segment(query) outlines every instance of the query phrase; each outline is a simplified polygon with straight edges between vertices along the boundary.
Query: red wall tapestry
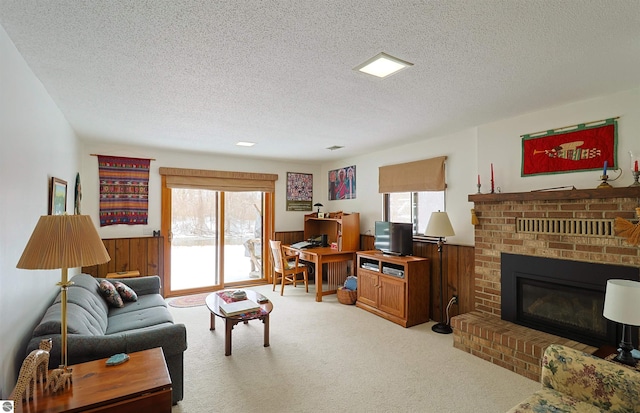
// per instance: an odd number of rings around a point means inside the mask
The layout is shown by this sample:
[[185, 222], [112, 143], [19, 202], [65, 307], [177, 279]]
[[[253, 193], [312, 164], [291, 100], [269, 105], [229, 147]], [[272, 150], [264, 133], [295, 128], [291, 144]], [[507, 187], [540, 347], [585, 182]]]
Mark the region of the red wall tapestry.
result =
[[530, 135], [523, 135], [522, 142], [522, 171], [521, 176], [562, 173], [602, 169], [606, 160], [609, 168], [613, 169], [617, 168], [617, 158], [616, 154], [617, 140], [617, 120], [613, 118], [590, 124], [580, 124], [568, 132], [565, 127], [560, 131], [550, 130], [542, 135], [536, 134], [535, 138]]

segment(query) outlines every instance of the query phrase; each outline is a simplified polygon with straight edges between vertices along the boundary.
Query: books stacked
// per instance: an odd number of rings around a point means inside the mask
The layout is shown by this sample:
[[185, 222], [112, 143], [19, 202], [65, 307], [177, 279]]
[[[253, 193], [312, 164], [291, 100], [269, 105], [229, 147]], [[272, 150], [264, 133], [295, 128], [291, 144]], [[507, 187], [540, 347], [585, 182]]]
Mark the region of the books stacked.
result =
[[252, 301], [247, 299], [248, 300], [235, 301], [227, 303], [224, 302], [220, 304], [220, 311], [227, 316], [233, 316], [240, 315], [251, 312], [259, 310], [260, 306], [256, 303]]

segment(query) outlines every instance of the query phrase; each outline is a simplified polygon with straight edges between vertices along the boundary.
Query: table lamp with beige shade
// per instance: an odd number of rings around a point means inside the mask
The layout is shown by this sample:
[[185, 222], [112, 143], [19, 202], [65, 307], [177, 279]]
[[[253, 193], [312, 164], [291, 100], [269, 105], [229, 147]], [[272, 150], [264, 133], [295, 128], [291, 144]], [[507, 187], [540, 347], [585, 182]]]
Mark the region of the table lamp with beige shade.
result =
[[89, 215], [47, 215], [41, 216], [29, 240], [17, 265], [21, 269], [61, 269], [61, 280], [58, 284], [61, 289], [61, 369], [68, 370], [67, 347], [67, 288], [74, 283], [68, 281], [68, 269], [107, 263], [110, 258]]

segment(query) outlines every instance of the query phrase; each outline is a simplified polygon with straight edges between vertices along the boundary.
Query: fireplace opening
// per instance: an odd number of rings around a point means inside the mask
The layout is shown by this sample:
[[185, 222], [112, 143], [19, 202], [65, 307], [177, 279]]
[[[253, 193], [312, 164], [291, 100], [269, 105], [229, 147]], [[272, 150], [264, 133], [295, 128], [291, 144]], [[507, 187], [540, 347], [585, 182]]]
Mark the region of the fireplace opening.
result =
[[538, 330], [570, 339], [586, 344], [598, 347], [604, 344], [617, 345], [621, 336], [621, 326], [603, 317], [602, 313], [607, 280], [612, 278], [636, 280], [640, 280], [639, 268], [528, 256], [503, 253], [501, 259], [501, 306], [503, 319]]

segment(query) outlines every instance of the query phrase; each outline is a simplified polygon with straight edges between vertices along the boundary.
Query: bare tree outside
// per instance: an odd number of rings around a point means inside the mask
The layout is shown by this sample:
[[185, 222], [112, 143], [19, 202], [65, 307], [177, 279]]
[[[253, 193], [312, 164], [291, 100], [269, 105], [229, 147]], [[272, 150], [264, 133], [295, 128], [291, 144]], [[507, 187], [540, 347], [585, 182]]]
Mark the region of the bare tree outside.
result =
[[262, 216], [263, 194], [259, 192], [225, 192], [224, 225], [224, 237], [219, 237], [218, 230], [221, 211], [220, 204], [223, 194], [217, 191], [194, 189], [178, 189], [172, 189], [172, 210], [171, 275], [172, 289], [186, 289], [219, 284], [219, 276], [217, 272], [218, 252], [218, 245], [224, 242], [224, 278], [226, 282], [263, 277], [262, 266]]

